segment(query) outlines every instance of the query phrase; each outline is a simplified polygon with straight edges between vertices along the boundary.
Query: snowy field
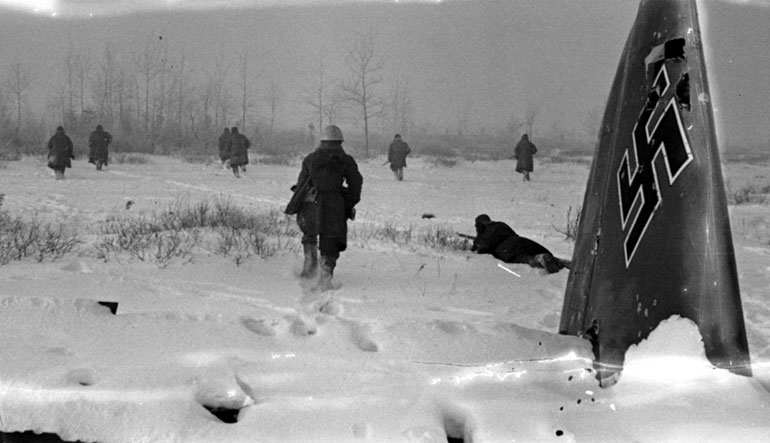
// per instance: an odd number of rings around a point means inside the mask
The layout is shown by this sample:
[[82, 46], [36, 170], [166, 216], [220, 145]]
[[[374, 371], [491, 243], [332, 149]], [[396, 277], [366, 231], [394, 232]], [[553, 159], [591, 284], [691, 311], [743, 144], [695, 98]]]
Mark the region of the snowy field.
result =
[[[625, 371], [615, 387], [600, 389], [592, 373], [590, 345], [580, 338], [556, 335], [568, 272], [547, 275], [523, 265], [509, 265], [520, 277], [504, 272], [493, 257], [375, 238], [371, 233], [384, 227], [417, 232], [438, 226], [472, 235], [474, 217], [483, 212], [550, 248], [558, 257], [571, 258], [573, 244], [554, 228], [564, 229], [568, 207], [580, 207], [590, 163], [537, 160], [532, 183], [522, 183], [511, 161], [461, 163], [449, 169], [418, 159], [411, 161], [404, 182], [396, 182], [381, 159], [359, 164], [364, 178], [363, 199], [334, 278], [340, 288], [320, 295], [296, 277], [301, 264], [299, 237], [268, 258], [250, 257], [239, 263], [200, 247], [190, 256], [161, 266], [124, 255], [101, 259], [93, 250], [107, 217], [150, 215], [178, 201], [194, 202], [222, 198], [255, 213], [284, 207], [298, 167], [254, 165], [240, 181], [217, 165], [193, 164], [165, 157], [148, 157], [148, 164], [113, 164], [100, 174], [83, 161], [76, 161], [65, 181], [55, 181], [40, 159], [30, 158], [0, 165], [0, 193], [6, 194], [2, 208], [11, 214], [62, 222], [79, 233], [82, 244], [57, 261], [27, 259], [0, 266], [0, 430], [58, 433], [63, 439], [106, 442], [367, 441], [446, 442], [447, 436], [473, 442], [596, 441], [768, 441], [770, 426], [770, 350], [770, 203], [753, 203], [730, 206], [745, 317], [756, 378], [740, 377], [708, 365], [696, 326], [686, 319], [671, 318], [627, 354]], [[766, 164], [727, 164], [725, 174], [732, 190], [751, 184], [770, 185], [770, 167]], [[236, 411], [227, 424], [206, 409]], [[117, 316], [95, 301], [119, 301]]]

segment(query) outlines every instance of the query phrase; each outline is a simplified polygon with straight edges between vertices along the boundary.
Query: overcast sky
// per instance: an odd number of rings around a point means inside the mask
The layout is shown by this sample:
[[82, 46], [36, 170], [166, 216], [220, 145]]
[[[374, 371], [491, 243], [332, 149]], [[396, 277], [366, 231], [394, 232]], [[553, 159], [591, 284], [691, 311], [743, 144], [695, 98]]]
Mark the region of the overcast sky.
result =
[[[29, 63], [34, 74], [34, 90], [30, 97], [31, 105], [40, 107], [61, 81], [61, 59], [70, 47], [99, 58], [107, 43], [123, 54], [141, 50], [149, 39], [164, 36], [172, 58], [184, 52], [188, 62], [202, 77], [220, 53], [233, 65], [240, 52], [247, 51], [254, 62], [251, 88], [258, 101], [253, 112], [263, 116], [267, 111], [263, 98], [270, 82], [278, 83], [283, 97], [279, 117], [284, 125], [303, 125], [314, 119], [312, 110], [305, 103], [320, 55], [324, 54], [330, 77], [345, 77], [344, 56], [356, 35], [371, 30], [376, 36], [377, 52], [385, 61], [384, 81], [380, 93], [387, 93], [393, 80], [399, 76], [408, 81], [416, 122], [437, 130], [454, 130], [461, 120], [469, 126], [496, 129], [529, 107], [539, 108], [538, 127], [546, 133], [554, 127], [580, 132], [589, 111], [603, 106], [639, 2], [631, 0], [430, 1], [420, 2], [228, 1], [178, 0], [156, 1], [110, 1], [84, 0], [27, 2], [12, 0], [0, 12], [0, 72], [4, 73], [12, 62]], [[704, 14], [707, 20], [706, 41], [711, 50], [712, 84], [728, 144], [767, 143], [770, 138], [770, 10], [764, 2], [707, 2]], [[278, 7], [274, 4], [304, 4], [300, 6]]]

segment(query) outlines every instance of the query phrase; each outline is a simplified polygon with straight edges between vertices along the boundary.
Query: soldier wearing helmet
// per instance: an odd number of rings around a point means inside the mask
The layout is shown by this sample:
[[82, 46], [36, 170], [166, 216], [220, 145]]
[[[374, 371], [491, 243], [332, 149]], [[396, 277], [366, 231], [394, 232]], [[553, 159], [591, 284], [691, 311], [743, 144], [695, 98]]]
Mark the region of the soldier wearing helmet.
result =
[[297, 213], [297, 221], [303, 233], [302, 241], [305, 259], [301, 276], [309, 277], [314, 275], [318, 267], [317, 250], [320, 250], [320, 273], [317, 288], [322, 291], [332, 289], [332, 277], [339, 254], [347, 248], [347, 220], [354, 218], [355, 212], [354, 207], [360, 200], [363, 179], [353, 158], [342, 149], [343, 133], [335, 124], [324, 128], [320, 146], [304, 158], [297, 183], [293, 188], [295, 192], [285, 212], [290, 214]]

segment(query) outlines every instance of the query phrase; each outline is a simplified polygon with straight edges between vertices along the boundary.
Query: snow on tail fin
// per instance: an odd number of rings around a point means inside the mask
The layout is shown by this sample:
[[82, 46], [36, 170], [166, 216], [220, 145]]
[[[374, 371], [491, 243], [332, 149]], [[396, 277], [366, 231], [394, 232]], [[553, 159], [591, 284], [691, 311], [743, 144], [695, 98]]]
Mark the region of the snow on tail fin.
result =
[[642, 0], [624, 49], [609, 96], [585, 194], [578, 235], [566, 291], [559, 332], [580, 335], [598, 325], [594, 349], [603, 378], [608, 379], [620, 370], [627, 348], [647, 337], [660, 321], [676, 314], [692, 319], [699, 327], [710, 362], [739, 374], [752, 375], [722, 175], [695, 0]]

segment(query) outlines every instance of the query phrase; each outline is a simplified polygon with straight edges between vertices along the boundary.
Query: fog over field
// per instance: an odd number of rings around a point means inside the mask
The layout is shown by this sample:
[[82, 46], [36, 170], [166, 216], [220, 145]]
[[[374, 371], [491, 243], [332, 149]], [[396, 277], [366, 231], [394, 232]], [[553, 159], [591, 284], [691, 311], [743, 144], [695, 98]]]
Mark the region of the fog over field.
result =
[[[205, 95], [225, 110], [208, 110], [217, 127], [238, 122], [242, 119], [242, 58], [246, 58], [246, 127], [260, 122], [288, 129], [301, 129], [319, 120], [312, 104], [322, 70], [329, 102], [338, 83], [350, 79], [346, 56], [362, 38], [371, 37], [376, 59], [383, 64], [376, 76], [383, 80], [372, 89], [386, 107], [372, 122], [375, 131], [389, 133], [394, 129], [393, 103], [399, 93], [408, 101], [408, 127], [436, 133], [490, 133], [512, 127], [519, 133], [528, 114], [535, 113], [533, 133], [566, 142], [567, 148], [577, 140], [592, 142], [620, 53], [637, 8], [637, 2], [608, 0], [584, 1], [542, 0], [538, 1], [358, 2], [291, 2], [279, 7], [253, 7], [270, 2], [219, 2], [166, 2], [159, 9], [154, 2], [54, 2], [38, 4], [38, 12], [7, 10], [0, 16], [0, 73], [19, 62], [29, 74], [30, 82], [23, 95], [25, 111], [44, 115], [49, 132], [62, 117], [62, 96], [75, 96], [73, 110], [79, 114], [81, 89], [77, 81], [79, 62], [90, 68], [84, 86], [84, 107], [99, 115], [118, 112], [118, 89], [122, 89], [124, 113], [144, 112], [144, 83], [139, 60], [150, 52], [153, 70], [150, 85], [151, 114], [175, 121], [176, 79], [183, 79], [184, 107], [196, 108], [197, 125], [201, 124]], [[706, 39], [716, 102], [728, 146], [765, 145], [770, 135], [770, 87], [765, 80], [770, 69], [770, 37], [767, 30], [770, 9], [758, 2], [713, 2], [705, 2]], [[361, 116], [349, 103], [338, 104], [335, 119], [361, 132]], [[105, 68], [109, 71], [109, 110], [104, 109]], [[5, 107], [15, 108], [6, 86]], [[171, 94], [162, 110], [158, 95]], [[105, 64], [106, 48], [113, 60]]]

